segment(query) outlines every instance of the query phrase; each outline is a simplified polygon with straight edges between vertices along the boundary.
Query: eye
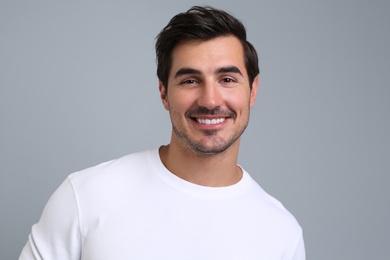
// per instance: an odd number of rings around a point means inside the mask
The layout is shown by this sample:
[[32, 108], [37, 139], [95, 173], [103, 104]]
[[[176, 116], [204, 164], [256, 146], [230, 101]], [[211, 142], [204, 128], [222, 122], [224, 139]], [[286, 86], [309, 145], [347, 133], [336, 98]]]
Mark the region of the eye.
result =
[[223, 77], [222, 82], [227, 83], [231, 83], [235, 82], [235, 80], [231, 78], [227, 77], [229, 78], [224, 78]]
[[198, 82], [194, 79], [188, 79], [183, 81], [180, 83], [185, 85], [186, 84], [190, 85], [195, 84]]

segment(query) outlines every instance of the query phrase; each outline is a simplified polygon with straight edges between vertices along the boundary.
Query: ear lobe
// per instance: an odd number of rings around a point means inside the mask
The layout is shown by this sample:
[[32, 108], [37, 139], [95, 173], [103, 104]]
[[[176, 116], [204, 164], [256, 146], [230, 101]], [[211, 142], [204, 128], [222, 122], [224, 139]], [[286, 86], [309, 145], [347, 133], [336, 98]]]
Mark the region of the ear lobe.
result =
[[250, 95], [250, 107], [251, 109], [254, 105], [257, 94], [257, 92], [259, 84], [259, 75], [257, 75], [254, 80], [252, 84], [252, 87]]
[[166, 89], [161, 81], [159, 81], [159, 85], [160, 97], [162, 101], [164, 108], [168, 111], [169, 111], [169, 107], [168, 100], [167, 96]]

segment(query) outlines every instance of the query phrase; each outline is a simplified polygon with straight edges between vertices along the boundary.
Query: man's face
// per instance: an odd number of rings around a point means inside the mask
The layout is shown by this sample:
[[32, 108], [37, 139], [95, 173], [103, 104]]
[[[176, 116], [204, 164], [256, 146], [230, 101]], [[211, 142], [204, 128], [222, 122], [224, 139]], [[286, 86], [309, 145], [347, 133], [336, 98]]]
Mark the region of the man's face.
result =
[[202, 154], [216, 154], [224, 151], [233, 144], [238, 145], [238, 140], [248, 124], [250, 109], [254, 104], [258, 83], [258, 77], [254, 80], [251, 92], [244, 60], [243, 48], [238, 39], [232, 36], [214, 38], [213, 40], [187, 42], [179, 45], [172, 51], [172, 66], [169, 74], [167, 92], [160, 81], [160, 89], [161, 96], [164, 106], [170, 113], [173, 130], [171, 144], [176, 144]]

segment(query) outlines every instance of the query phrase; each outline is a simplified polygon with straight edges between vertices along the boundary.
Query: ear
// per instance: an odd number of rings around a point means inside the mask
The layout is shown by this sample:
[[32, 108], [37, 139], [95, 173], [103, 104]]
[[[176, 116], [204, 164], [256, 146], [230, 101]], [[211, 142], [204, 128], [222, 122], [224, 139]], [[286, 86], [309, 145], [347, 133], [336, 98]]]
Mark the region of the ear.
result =
[[169, 106], [167, 94], [166, 89], [162, 82], [160, 81], [159, 80], [159, 85], [160, 97], [162, 101], [164, 107], [168, 112], [169, 110]]
[[252, 84], [252, 87], [250, 95], [250, 107], [251, 109], [254, 105], [256, 97], [259, 84], [259, 75], [257, 75], [254, 80]]

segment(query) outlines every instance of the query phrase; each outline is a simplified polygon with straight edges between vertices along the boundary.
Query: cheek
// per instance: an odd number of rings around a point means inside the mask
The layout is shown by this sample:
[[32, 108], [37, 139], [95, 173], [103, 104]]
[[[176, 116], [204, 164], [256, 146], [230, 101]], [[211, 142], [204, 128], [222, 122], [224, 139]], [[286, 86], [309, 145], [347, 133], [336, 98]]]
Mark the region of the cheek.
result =
[[245, 92], [241, 92], [237, 91], [238, 92], [230, 93], [224, 97], [224, 99], [227, 105], [228, 106], [235, 110], [245, 110], [249, 108], [250, 106], [250, 94]]
[[190, 106], [190, 102], [186, 96], [184, 95], [179, 96], [171, 95], [168, 99], [168, 103], [169, 109], [170, 111], [174, 111], [180, 113], [184, 113], [188, 110]]

